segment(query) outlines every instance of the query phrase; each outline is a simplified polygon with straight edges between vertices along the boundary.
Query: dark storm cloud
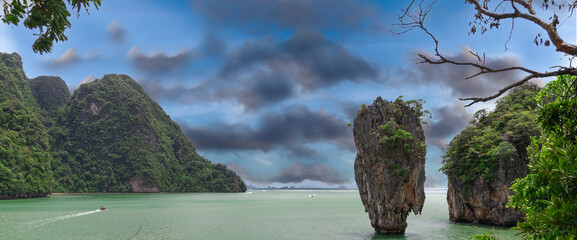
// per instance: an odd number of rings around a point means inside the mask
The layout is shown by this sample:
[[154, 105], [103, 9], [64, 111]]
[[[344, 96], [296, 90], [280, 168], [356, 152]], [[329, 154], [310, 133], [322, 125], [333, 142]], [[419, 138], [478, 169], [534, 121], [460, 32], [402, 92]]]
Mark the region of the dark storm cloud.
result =
[[280, 45], [280, 50], [292, 60], [300, 65], [300, 70], [311, 77], [302, 76], [300, 84], [308, 88], [314, 88], [318, 86], [329, 86], [344, 80], [354, 81], [358, 82], [364, 80], [378, 81], [379, 75], [378, 70], [373, 66], [360, 57], [353, 55], [341, 45], [328, 40], [322, 33], [314, 31], [304, 31], [300, 32], [296, 32], [290, 40]]
[[[320, 33], [306, 31], [295, 33], [291, 38], [284, 42], [278, 42], [274, 37], [267, 37], [257, 40], [247, 42], [228, 54], [220, 68], [218, 74], [193, 88], [180, 86], [168, 88], [157, 81], [140, 81], [145, 89], [156, 99], [167, 99], [176, 100], [187, 104], [201, 100], [210, 101], [232, 101], [241, 103], [248, 110], [260, 109], [264, 106], [271, 106], [293, 97], [301, 91], [312, 91], [322, 87], [328, 87], [343, 81], [361, 82], [366, 81], [381, 81], [382, 77], [377, 69], [363, 59], [352, 54], [340, 44], [332, 42]], [[135, 49], [131, 55], [135, 56], [135, 61], [144, 68], [150, 69], [153, 63], [176, 61], [185, 61], [176, 56], [170, 61], [164, 54], [153, 58], [140, 55], [140, 49]], [[217, 43], [212, 51], [218, 52], [224, 47]], [[214, 41], [206, 40], [204, 45]]]
[[217, 27], [228, 27], [236, 29], [243, 29], [248, 32], [255, 33], [264, 33], [266, 34], [272, 30], [287, 29], [340, 29], [349, 31], [368, 30], [374, 30], [378, 24], [378, 13], [373, 6], [352, 0], [314, 0], [316, 1], [302, 0], [289, 1], [283, 0], [248, 0], [238, 1], [216, 0], [211, 1], [197, 0], [191, 1], [194, 10], [201, 15], [204, 16], [208, 23]]
[[230, 101], [237, 102], [243, 105], [246, 110], [254, 110], [259, 109], [265, 106], [271, 106], [291, 97], [296, 93], [296, 85], [289, 79], [275, 72], [265, 71], [255, 71], [231, 81], [210, 80], [193, 88], [183, 86], [182, 84], [172, 84], [172, 87], [167, 87], [159, 80], [148, 80], [140, 81], [140, 83], [149, 95], [156, 99], [166, 99], [175, 101], [179, 101], [186, 104], [194, 104], [203, 101], [211, 102]]
[[[421, 77], [411, 77], [406, 79], [415, 83], [446, 86], [452, 90], [452, 95], [456, 97], [482, 97], [494, 94], [500, 89], [522, 78], [519, 71], [509, 71], [498, 73], [493, 73], [483, 74], [471, 79], [465, 79], [476, 74], [480, 71], [476, 68], [468, 66], [461, 66], [450, 64], [432, 64], [422, 63], [416, 65], [416, 69], [420, 73]], [[502, 68], [521, 65], [520, 59], [510, 56], [493, 58], [486, 58], [485, 65], [492, 68]], [[449, 59], [460, 62], [478, 62], [477, 58], [470, 54], [471, 50], [467, 47], [462, 47], [462, 51], [458, 54], [453, 56], [447, 56]], [[431, 53], [425, 52], [424, 55], [434, 58]], [[414, 59], [415, 63], [421, 61], [421, 59]]]
[[190, 127], [183, 124], [183, 132], [193, 143], [197, 148], [205, 150], [213, 149], [220, 150], [255, 150], [268, 151], [274, 147], [284, 147], [295, 155], [304, 155], [308, 156], [316, 154], [313, 149], [308, 148], [306, 144], [321, 142], [329, 142], [335, 144], [340, 147], [354, 151], [354, 146], [351, 132], [348, 130], [344, 121], [323, 111], [311, 111], [306, 106], [297, 105], [288, 107], [278, 114], [269, 113], [264, 115], [260, 121], [259, 127], [255, 129], [245, 124], [228, 125], [219, 123], [209, 126]]
[[119, 20], [115, 20], [109, 24], [107, 28], [107, 32], [109, 33], [111, 38], [116, 42], [119, 43], [123, 41], [125, 37], [126, 33], [124, 28], [121, 25]]
[[203, 41], [201, 45], [200, 50], [203, 51], [204, 56], [202, 57], [208, 57], [216, 55], [221, 55], [225, 53], [226, 49], [226, 43], [221, 39], [214, 34], [213, 33], [209, 33], [204, 36], [204, 37]]
[[134, 66], [139, 70], [149, 73], [163, 73], [181, 69], [186, 66], [186, 64], [194, 59], [194, 53], [189, 51], [180, 51], [175, 54], [171, 55], [162, 52], [158, 52], [151, 55], [142, 54], [140, 46], [135, 46], [129, 51], [128, 55]]
[[331, 185], [335, 185], [340, 184], [349, 183], [349, 180], [341, 177], [336, 169], [332, 167], [326, 165], [322, 163], [308, 164], [295, 163], [285, 168], [284, 168], [274, 176], [268, 180], [271, 182], [290, 183], [298, 183], [304, 180], [320, 181]]
[[[226, 85], [221, 85], [217, 91], [223, 91], [229, 94], [220, 94], [217, 98], [223, 97], [228, 98], [233, 97], [249, 109], [257, 109], [263, 106], [273, 105], [291, 97], [296, 93], [296, 85], [291, 80], [276, 72], [257, 70], [259, 71], [251, 72], [249, 76], [235, 81], [237, 83], [234, 88]], [[224, 99], [216, 99], [220, 101]]]
[[426, 140], [428, 144], [438, 147], [443, 150], [445, 149], [448, 143], [448, 138], [451, 138], [464, 129], [468, 124], [472, 116], [465, 111], [464, 103], [458, 101], [450, 105], [444, 106], [440, 108], [435, 108], [431, 109], [432, 115], [437, 121], [429, 123], [429, 128], [425, 127]]
[[291, 78], [305, 89], [309, 90], [333, 85], [341, 81], [353, 81], [358, 82], [366, 80], [379, 81], [379, 73], [377, 69], [363, 59], [352, 54], [340, 44], [328, 40], [322, 33], [315, 31], [297, 31], [288, 41], [280, 43], [273, 38], [269, 37], [256, 41], [247, 42], [231, 55], [225, 64], [220, 76], [225, 79], [232, 79], [244, 73], [253, 71], [257, 69], [280, 73]]

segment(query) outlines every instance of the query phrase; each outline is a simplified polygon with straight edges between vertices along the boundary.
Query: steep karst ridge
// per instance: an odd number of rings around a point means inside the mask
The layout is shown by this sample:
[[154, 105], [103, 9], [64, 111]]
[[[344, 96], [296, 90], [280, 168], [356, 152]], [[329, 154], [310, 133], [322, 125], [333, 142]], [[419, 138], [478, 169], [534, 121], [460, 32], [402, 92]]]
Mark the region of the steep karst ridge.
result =
[[9, 54], [7, 53], [0, 53], [0, 88], [2, 91], [0, 95], [0, 101], [15, 100], [21, 103], [22, 105], [36, 113], [40, 113], [40, 109], [31, 91], [27, 76], [25, 74], [21, 57], [16, 53]]
[[49, 137], [41, 120], [40, 109], [30, 90], [28, 80], [23, 70], [21, 57], [17, 53], [10, 54], [0, 53], [0, 199], [9, 199], [47, 196], [50, 192], [53, 180], [51, 165], [52, 156], [50, 154]]
[[73, 192], [231, 192], [246, 191], [246, 186], [239, 176], [221, 164], [214, 164], [198, 155], [191, 142], [185, 137], [180, 128], [162, 109], [159, 105], [146, 94], [141, 86], [128, 76], [112, 74], [79, 87], [58, 116], [56, 123], [61, 129], [54, 131], [56, 153], [54, 165], [58, 191]]
[[167, 116], [158, 104], [149, 98], [140, 86], [126, 75], [107, 75], [103, 79], [81, 86], [72, 99], [64, 81], [58, 77], [43, 76], [28, 80], [23, 70], [21, 57], [17, 53], [10, 54], [0, 53], [0, 199], [9, 199], [47, 196], [51, 192], [205, 192], [213, 191], [226, 192], [246, 191], [246, 186], [239, 176], [221, 164], [213, 164], [198, 155], [190, 141], [181, 132], [180, 127]]
[[512, 208], [506, 206], [509, 198], [513, 193], [509, 188], [515, 179], [525, 177], [528, 173], [527, 165], [529, 161], [527, 154], [527, 146], [531, 143], [531, 136], [537, 136], [541, 133], [534, 119], [537, 111], [537, 103], [535, 98], [539, 90], [535, 84], [519, 86], [509, 94], [498, 101], [494, 112], [488, 113], [484, 110], [478, 111], [468, 127], [456, 136], [450, 143], [443, 161], [444, 165], [441, 169], [448, 177], [448, 191], [447, 200], [449, 204], [450, 221], [490, 224], [494, 225], [511, 226], [515, 225], [524, 216]]
[[426, 149], [424, 132], [421, 126], [421, 116], [427, 111], [422, 111], [422, 101], [418, 100], [405, 101], [399, 98], [393, 102], [388, 102], [379, 97], [369, 106], [362, 105], [354, 121], [353, 131], [357, 154], [354, 165], [355, 178], [361, 199], [375, 231], [385, 234], [403, 234], [407, 226], [406, 217], [412, 210], [416, 215], [421, 213], [425, 198], [424, 189], [425, 173], [424, 169]]
[[71, 96], [70, 92], [65, 82], [60, 77], [50, 76], [40, 76], [29, 80], [30, 89], [39, 106], [41, 110], [46, 112], [50, 117], [54, 117], [58, 109], [64, 106], [68, 100]]

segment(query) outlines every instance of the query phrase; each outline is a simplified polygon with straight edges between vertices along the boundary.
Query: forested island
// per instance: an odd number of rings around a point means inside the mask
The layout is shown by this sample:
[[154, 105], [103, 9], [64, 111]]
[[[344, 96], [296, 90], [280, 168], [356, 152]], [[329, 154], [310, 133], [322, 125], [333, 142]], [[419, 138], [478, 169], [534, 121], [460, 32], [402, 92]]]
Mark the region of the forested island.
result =
[[0, 58], [0, 199], [8, 199], [46, 196], [52, 192], [245, 192], [246, 186], [239, 176], [222, 164], [214, 164], [199, 155], [190, 141], [185, 137], [180, 128], [144, 91], [141, 86], [128, 76], [112, 74], [82, 86], [71, 96], [64, 81], [57, 77], [40, 77], [28, 80], [23, 70], [21, 57], [17, 53], [7, 54], [1, 53]]
[[[515, 226], [526, 239], [570, 239], [577, 234], [577, 204], [575, 204], [577, 162], [577, 120], [575, 95], [576, 77], [563, 74], [540, 90], [534, 85], [522, 85], [513, 90], [510, 94], [499, 100], [496, 109], [490, 113], [483, 111], [477, 112], [469, 127], [463, 131], [452, 140], [444, 157], [444, 165], [441, 169], [449, 178], [449, 186], [447, 200], [449, 204], [450, 217], [452, 221]], [[480, 235], [473, 239], [497, 239], [493, 236]]]
[[476, 112], [469, 126], [452, 139], [443, 160], [444, 165], [440, 170], [448, 176], [448, 199], [450, 219], [456, 222], [469, 222], [508, 226], [512, 226], [522, 219], [523, 215], [511, 207], [506, 206], [513, 192], [510, 188], [514, 180], [525, 177], [528, 173], [529, 158], [527, 148], [531, 142], [531, 137], [537, 137], [541, 134], [535, 119], [537, 112], [537, 103], [535, 99], [540, 89], [534, 84], [525, 84], [515, 89], [509, 94], [498, 101], [495, 110], [490, 112], [484, 109]]

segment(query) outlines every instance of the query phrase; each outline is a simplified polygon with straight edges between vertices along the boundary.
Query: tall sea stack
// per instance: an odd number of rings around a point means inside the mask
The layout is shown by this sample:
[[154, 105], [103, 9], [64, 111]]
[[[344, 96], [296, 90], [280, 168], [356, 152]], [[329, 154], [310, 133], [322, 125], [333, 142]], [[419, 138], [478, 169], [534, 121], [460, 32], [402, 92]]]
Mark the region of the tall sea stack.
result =
[[407, 226], [406, 217], [412, 210], [416, 215], [421, 213], [425, 197], [424, 191], [425, 173], [425, 159], [426, 149], [424, 133], [420, 123], [420, 118], [422, 114], [420, 101], [404, 101], [400, 98], [393, 102], [388, 102], [379, 97], [368, 107], [363, 105], [355, 118], [353, 131], [357, 153], [354, 166], [356, 183], [357, 183], [361, 199], [368, 214], [375, 231], [384, 234], [403, 234]]

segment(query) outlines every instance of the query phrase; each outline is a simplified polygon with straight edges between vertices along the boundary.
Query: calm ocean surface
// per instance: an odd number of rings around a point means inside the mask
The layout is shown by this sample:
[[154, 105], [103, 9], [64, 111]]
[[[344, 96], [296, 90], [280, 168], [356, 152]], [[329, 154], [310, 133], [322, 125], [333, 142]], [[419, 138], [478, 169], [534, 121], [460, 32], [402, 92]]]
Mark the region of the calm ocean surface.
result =
[[[385, 236], [374, 233], [356, 190], [258, 190], [250, 189], [251, 193], [151, 194], [74, 194], [56, 195], [42, 199], [8, 200], [0, 201], [0, 239], [128, 239], [136, 233], [135, 239], [247, 239], [385, 239], [467, 239], [468, 235], [492, 231], [502, 240], [520, 238], [515, 236], [516, 231], [501, 228], [449, 223], [444, 189], [428, 189], [422, 215], [409, 215], [408, 220], [408, 227], [404, 236]], [[97, 210], [102, 205], [106, 205], [109, 210], [103, 211]]]

